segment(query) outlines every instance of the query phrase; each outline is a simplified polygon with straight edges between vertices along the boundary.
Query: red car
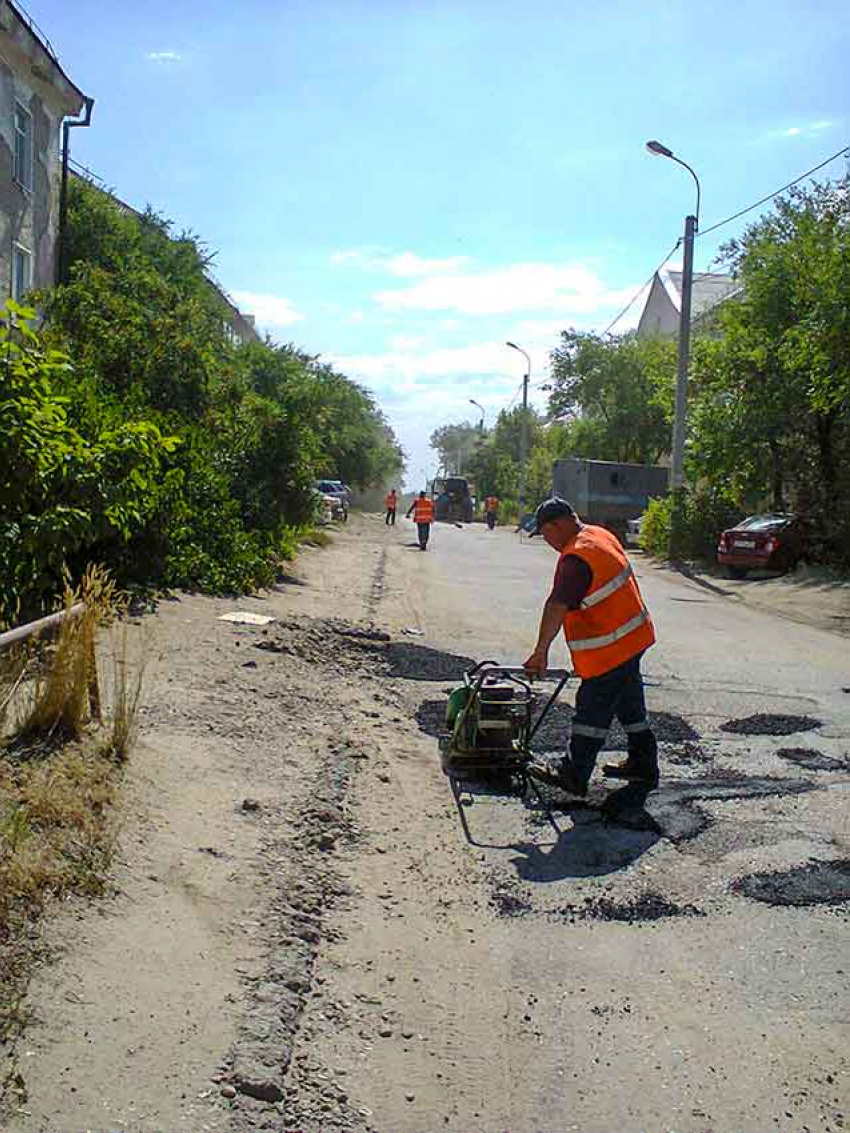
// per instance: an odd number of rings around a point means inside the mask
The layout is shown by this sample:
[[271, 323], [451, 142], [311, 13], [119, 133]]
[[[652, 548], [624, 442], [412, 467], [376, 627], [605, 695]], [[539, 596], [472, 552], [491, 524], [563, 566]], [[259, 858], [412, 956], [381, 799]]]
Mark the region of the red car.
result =
[[749, 517], [733, 528], [723, 531], [720, 536], [717, 551], [717, 562], [727, 567], [732, 577], [744, 578], [750, 569], [771, 569], [787, 571], [793, 568], [803, 555], [806, 541], [806, 528], [801, 518], [788, 514], [771, 513]]

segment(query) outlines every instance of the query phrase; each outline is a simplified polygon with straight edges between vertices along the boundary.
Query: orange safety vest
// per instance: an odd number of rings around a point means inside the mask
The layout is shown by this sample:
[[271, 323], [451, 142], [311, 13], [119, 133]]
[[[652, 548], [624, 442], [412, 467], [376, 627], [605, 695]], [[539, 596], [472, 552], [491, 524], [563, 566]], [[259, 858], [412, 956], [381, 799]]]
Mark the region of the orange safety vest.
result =
[[385, 501], [385, 505], [387, 510], [395, 510], [397, 506], [397, 496], [393, 493], [391, 493], [386, 496]]
[[414, 503], [414, 507], [413, 518], [416, 523], [431, 523], [434, 519], [434, 505], [432, 500], [428, 498], [422, 499], [417, 497]]
[[491, 496], [486, 499], [485, 504], [485, 510], [488, 512], [495, 511], [498, 509], [499, 503], [498, 498]]
[[576, 555], [590, 567], [592, 574], [591, 585], [578, 610], [569, 610], [564, 619], [564, 632], [572, 657], [575, 672], [582, 678], [592, 678], [612, 670], [650, 647], [656, 640], [653, 624], [644, 603], [629, 561], [617, 538], [604, 528], [586, 524], [581, 528], [573, 541], [563, 548], [561, 555]]

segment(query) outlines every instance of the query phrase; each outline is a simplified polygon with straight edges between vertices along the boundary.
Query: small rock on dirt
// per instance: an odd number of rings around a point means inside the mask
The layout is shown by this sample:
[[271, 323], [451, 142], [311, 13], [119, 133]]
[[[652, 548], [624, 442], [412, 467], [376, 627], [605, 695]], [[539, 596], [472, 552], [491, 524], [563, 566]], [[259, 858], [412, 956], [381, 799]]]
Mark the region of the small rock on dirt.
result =
[[237, 1090], [233, 1085], [228, 1084], [221, 1086], [220, 1091], [221, 1096], [227, 1099], [234, 1099], [237, 1095]]

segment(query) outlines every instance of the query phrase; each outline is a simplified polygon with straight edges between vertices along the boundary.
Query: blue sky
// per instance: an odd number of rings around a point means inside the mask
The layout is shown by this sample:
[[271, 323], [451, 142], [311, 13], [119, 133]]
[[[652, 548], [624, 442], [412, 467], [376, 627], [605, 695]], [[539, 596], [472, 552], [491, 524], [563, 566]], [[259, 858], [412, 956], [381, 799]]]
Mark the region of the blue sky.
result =
[[[460, 0], [240, 0], [147, 0], [146, 4], [28, 0], [27, 8], [52, 41], [72, 79], [96, 100], [92, 129], [73, 131], [74, 154], [133, 205], [150, 203], [217, 249], [216, 276], [276, 339], [322, 354], [372, 389], [409, 454], [409, 484], [435, 468], [427, 437], [439, 423], [478, 418], [469, 397], [484, 404], [490, 421], [512, 399], [523, 374], [523, 359], [503, 345], [511, 338], [532, 353], [533, 381], [541, 383], [560, 328], [604, 329], [673, 244], [693, 203], [693, 185], [684, 169], [644, 151], [645, 140], [659, 137], [699, 171], [703, 190], [703, 228], [765, 194], [848, 142], [847, 0], [717, 0], [711, 3]], [[696, 268], [707, 268], [720, 242], [740, 229], [741, 221], [698, 244]]]

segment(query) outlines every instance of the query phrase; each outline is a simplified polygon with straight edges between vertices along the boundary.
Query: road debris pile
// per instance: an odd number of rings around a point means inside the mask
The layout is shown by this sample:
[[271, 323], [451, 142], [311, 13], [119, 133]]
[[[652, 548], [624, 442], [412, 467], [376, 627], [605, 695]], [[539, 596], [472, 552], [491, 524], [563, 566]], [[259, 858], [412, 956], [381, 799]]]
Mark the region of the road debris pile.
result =
[[674, 917], [703, 917], [707, 914], [692, 904], [678, 904], [655, 892], [647, 892], [635, 897], [619, 901], [604, 895], [596, 898], [586, 897], [583, 904], [567, 904], [559, 911], [559, 916], [571, 923], [584, 920], [612, 921], [631, 924], [636, 924]]
[[789, 735], [812, 730], [821, 727], [822, 721], [806, 715], [794, 715], [757, 713], [747, 717], [731, 719], [720, 725], [720, 730], [730, 734], [775, 736]]
[[850, 902], [850, 858], [821, 861], [816, 860], [782, 871], [749, 874], [734, 881], [731, 887], [733, 891], [755, 900], [769, 905], [803, 907], [817, 905], [838, 905]]
[[801, 747], [779, 748], [776, 753], [777, 757], [784, 760], [814, 771], [839, 771], [848, 769], [848, 761], [843, 761], [826, 755], [818, 750]]

